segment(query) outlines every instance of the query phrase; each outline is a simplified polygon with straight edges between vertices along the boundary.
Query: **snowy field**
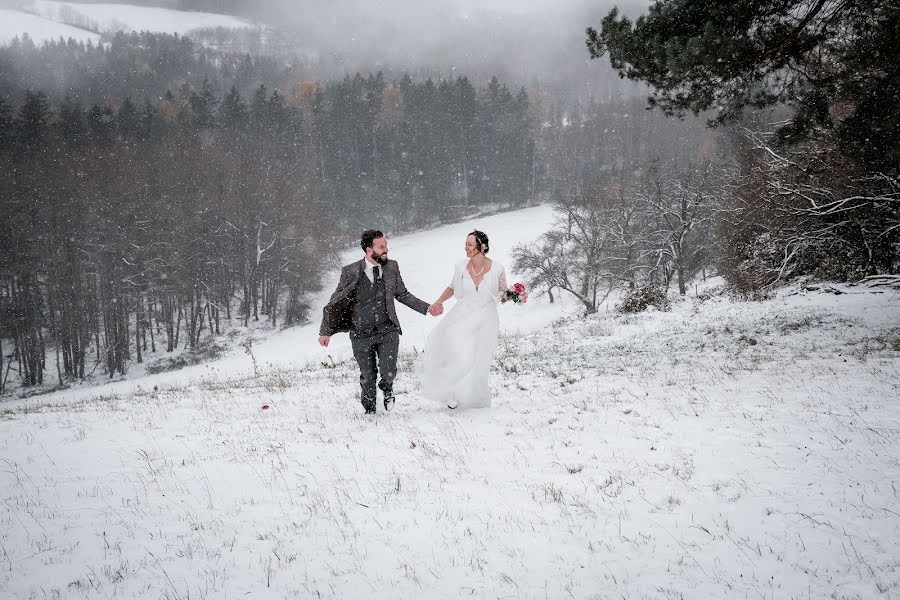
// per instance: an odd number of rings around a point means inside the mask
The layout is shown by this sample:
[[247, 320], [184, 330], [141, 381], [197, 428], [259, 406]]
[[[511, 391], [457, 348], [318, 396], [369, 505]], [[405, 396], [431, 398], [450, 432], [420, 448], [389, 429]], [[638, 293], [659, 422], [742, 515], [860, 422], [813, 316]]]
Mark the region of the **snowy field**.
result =
[[8, 44], [16, 38], [22, 38], [23, 34], [27, 34], [35, 44], [39, 45], [45, 42], [71, 38], [79, 41], [97, 43], [100, 39], [99, 35], [90, 31], [17, 10], [5, 9], [0, 9], [0, 45]]
[[[146, 377], [146, 366], [161, 356], [152, 357], [143, 364], [131, 362], [127, 376], [108, 383], [105, 375], [96, 372], [91, 383], [103, 383], [103, 393], [127, 393], [151, 388], [155, 385], [194, 380], [200, 377], [212, 377], [252, 370], [252, 363], [242, 346], [248, 338], [252, 341], [254, 357], [261, 368], [296, 368], [328, 361], [339, 362], [353, 358], [347, 335], [335, 336], [326, 352], [317, 342], [321, 310], [337, 284], [340, 270], [336, 270], [324, 281], [324, 289], [312, 299], [313, 321], [306, 326], [272, 332], [264, 321], [249, 329], [241, 328], [237, 319], [216, 342], [232, 349], [219, 361]], [[492, 247], [491, 256], [502, 264], [511, 265], [510, 251], [514, 244], [532, 242], [544, 232], [553, 218], [553, 211], [547, 205], [509, 213], [504, 213], [398, 238], [388, 237], [390, 257], [400, 263], [403, 278], [409, 290], [424, 300], [431, 302], [439, 296], [451, 279], [454, 263], [465, 259], [463, 248], [466, 236], [475, 226], [489, 233]], [[578, 310], [577, 302], [566, 299], [553, 305], [538, 300], [500, 313], [502, 328], [509, 334], [536, 331], [568, 313]], [[428, 333], [438, 321], [397, 304], [404, 334], [401, 338], [401, 349], [413, 353], [422, 348]], [[97, 393], [93, 385], [76, 386], [61, 395], [43, 396], [40, 401], [78, 401]], [[362, 258], [361, 248], [355, 245], [343, 251], [342, 265]]]
[[[900, 294], [834, 285], [839, 294], [790, 288], [764, 303], [734, 303], [713, 291], [675, 303], [672, 311], [626, 316], [604, 311], [585, 320], [573, 314], [573, 305], [502, 306], [502, 340], [492, 371], [493, 408], [455, 413], [419, 397], [412, 369], [414, 353], [436, 320], [399, 309], [405, 332], [396, 410], [366, 418], [358, 403], [358, 373], [344, 335], [327, 352], [315, 346], [315, 325], [282, 332], [254, 344], [258, 376], [246, 355], [232, 353], [213, 365], [0, 404], [0, 595], [16, 598], [364, 598], [890, 598], [900, 597]], [[550, 210], [542, 207], [388, 240], [410, 290], [429, 301], [441, 291], [473, 225], [489, 232], [497, 260], [507, 263], [510, 244], [535, 238], [547, 225]]]
[[48, 0], [35, 0], [32, 7], [35, 12], [50, 19], [63, 22], [73, 19], [85, 18], [100, 31], [106, 33], [118, 31], [146, 31], [185, 34], [196, 29], [219, 27], [237, 29], [251, 26], [248, 22], [233, 16], [220, 14], [131, 5], [119, 3], [95, 3], [87, 4], [63, 2]]
[[254, 26], [247, 21], [228, 15], [111, 3], [87, 4], [41, 0], [21, 3], [19, 10], [8, 9], [0, 10], [0, 44], [6, 44], [25, 33], [37, 44], [62, 38], [97, 43], [100, 39], [99, 33], [114, 33], [118, 31], [146, 31], [184, 35], [198, 29], [219, 28], [240, 29]]

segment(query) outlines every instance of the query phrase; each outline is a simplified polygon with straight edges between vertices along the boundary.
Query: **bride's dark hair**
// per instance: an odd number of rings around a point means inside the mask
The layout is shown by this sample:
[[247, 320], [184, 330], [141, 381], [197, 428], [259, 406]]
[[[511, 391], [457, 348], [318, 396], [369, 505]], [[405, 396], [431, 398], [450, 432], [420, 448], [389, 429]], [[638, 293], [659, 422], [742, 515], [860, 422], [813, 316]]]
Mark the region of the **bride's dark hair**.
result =
[[476, 241], [476, 247], [479, 252], [486, 255], [489, 251], [489, 241], [488, 237], [484, 232], [477, 230], [473, 230], [469, 235], [474, 236]]

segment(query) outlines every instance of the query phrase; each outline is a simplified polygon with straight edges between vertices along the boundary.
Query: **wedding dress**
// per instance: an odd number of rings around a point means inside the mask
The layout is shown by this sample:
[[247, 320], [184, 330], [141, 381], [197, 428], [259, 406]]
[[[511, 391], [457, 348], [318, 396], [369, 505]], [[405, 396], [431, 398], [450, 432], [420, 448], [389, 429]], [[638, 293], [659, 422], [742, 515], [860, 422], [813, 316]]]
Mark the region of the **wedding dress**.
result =
[[504, 267], [494, 261], [477, 287], [467, 268], [468, 260], [457, 265], [449, 287], [453, 289], [456, 303], [428, 336], [420, 366], [421, 390], [426, 398], [451, 406], [458, 404], [460, 408], [482, 408], [491, 406], [488, 374], [498, 340], [499, 322], [497, 307], [501, 293], [507, 286]]

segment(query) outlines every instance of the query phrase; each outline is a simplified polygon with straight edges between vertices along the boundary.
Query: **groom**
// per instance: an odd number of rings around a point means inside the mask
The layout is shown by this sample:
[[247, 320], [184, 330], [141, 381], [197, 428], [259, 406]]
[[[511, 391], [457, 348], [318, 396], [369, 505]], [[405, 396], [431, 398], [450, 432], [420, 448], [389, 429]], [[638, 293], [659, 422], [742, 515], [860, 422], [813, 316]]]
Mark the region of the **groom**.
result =
[[416, 297], [406, 289], [396, 261], [389, 260], [387, 242], [382, 232], [370, 229], [362, 232], [361, 245], [365, 258], [343, 267], [337, 288], [324, 308], [319, 340], [320, 345], [327, 347], [333, 333], [349, 332], [354, 355], [360, 367], [361, 401], [367, 415], [376, 413], [376, 382], [379, 371], [381, 378], [378, 384], [382, 391], [385, 411], [391, 411], [395, 401], [392, 387], [395, 376], [401, 330], [394, 303], [395, 299], [423, 314], [428, 313], [434, 316], [441, 314], [442, 308], [437, 305], [432, 306]]

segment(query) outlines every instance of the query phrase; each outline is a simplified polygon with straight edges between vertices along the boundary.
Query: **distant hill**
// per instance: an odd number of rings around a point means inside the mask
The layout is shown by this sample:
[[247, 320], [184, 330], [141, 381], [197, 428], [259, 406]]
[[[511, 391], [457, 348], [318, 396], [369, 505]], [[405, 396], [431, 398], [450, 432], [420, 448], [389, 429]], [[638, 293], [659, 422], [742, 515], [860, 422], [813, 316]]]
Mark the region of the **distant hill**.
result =
[[[229, 15], [132, 4], [59, 2], [48, 0], [35, 0], [18, 3], [17, 8], [0, 8], [0, 44], [5, 44], [26, 33], [35, 43], [61, 38], [73, 38], [80, 41], [99, 41], [99, 35], [119, 31], [148, 31], [162, 33], [175, 33], [183, 35], [193, 30], [215, 28], [238, 29], [254, 27], [249, 21]], [[180, 4], [163, 0], [167, 4]]]

